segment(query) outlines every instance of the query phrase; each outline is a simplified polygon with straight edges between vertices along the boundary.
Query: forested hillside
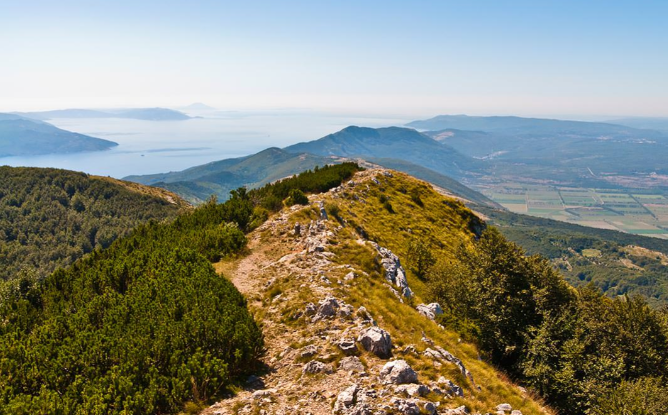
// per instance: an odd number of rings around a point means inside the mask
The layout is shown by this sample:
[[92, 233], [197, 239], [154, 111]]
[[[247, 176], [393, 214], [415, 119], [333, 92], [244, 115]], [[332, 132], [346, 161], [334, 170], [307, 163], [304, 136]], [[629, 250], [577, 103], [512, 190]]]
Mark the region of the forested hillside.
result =
[[22, 271], [35, 273], [41, 277], [60, 267], [65, 266], [97, 248], [106, 248], [118, 237], [126, 234], [136, 226], [147, 221], [174, 218], [186, 205], [179, 197], [166, 191], [65, 170], [34, 168], [0, 167], [0, 264], [0, 279], [5, 280], [12, 278]]
[[634, 296], [639, 295], [646, 299], [652, 306], [658, 308], [668, 304], [668, 240], [631, 234], [610, 230], [592, 228], [562, 222], [477, 206], [473, 208], [488, 217], [490, 222], [497, 226], [505, 237], [521, 246], [530, 254], [538, 254], [550, 260], [554, 266], [558, 268], [570, 284], [580, 288], [592, 284], [610, 297], [622, 295]]
[[129, 235], [42, 279], [27, 274], [1, 287], [0, 316], [4, 324], [0, 326], [0, 413], [5, 414], [124, 414], [175, 413], [185, 408], [189, 410], [222, 394], [244, 375], [256, 369], [256, 360], [263, 349], [262, 333], [246, 308], [246, 301], [228, 280], [216, 274], [210, 262], [242, 251], [247, 243], [244, 233], [261, 224], [270, 212], [290, 203], [303, 203], [306, 192], [327, 190], [340, 184], [359, 169], [350, 163], [306, 172], [294, 178], [250, 192], [238, 188], [226, 203], [218, 204], [213, 200], [198, 209], [182, 214], [174, 222], [142, 224]]

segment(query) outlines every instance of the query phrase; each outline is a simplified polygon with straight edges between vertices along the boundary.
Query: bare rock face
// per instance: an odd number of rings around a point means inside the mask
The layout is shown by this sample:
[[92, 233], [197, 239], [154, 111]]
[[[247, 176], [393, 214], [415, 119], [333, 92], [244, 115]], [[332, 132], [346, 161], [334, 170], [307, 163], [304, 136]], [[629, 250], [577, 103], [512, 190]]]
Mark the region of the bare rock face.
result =
[[427, 305], [423, 304], [418, 305], [416, 308], [417, 311], [424, 316], [432, 320], [435, 320], [436, 316], [444, 314], [441, 306], [437, 303], [432, 303]]
[[392, 353], [392, 345], [391, 338], [388, 332], [377, 327], [369, 327], [360, 334], [357, 341], [360, 342], [365, 349], [381, 358], [389, 358]]
[[406, 361], [402, 360], [394, 360], [396, 361], [391, 361], [385, 364], [380, 373], [380, 377], [384, 384], [402, 384], [417, 383], [418, 379], [417, 373], [410, 367]]
[[404, 268], [402, 266], [398, 256], [388, 249], [381, 246], [374, 242], [369, 243], [379, 252], [381, 259], [381, 264], [385, 271], [385, 277], [388, 282], [393, 285], [396, 286], [401, 295], [407, 298], [411, 298], [413, 294], [408, 285]]

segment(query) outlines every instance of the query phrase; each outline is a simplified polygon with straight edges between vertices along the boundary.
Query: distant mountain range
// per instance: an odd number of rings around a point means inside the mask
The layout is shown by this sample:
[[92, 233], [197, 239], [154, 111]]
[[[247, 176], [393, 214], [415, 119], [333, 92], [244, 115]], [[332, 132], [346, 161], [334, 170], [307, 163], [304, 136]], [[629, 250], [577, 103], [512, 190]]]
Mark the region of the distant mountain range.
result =
[[[256, 187], [315, 167], [339, 162], [345, 159], [363, 159], [375, 164], [403, 171], [441, 187], [454, 196], [486, 206], [499, 206], [488, 198], [445, 175], [441, 171], [461, 172], [452, 159], [459, 160], [463, 163], [475, 163], [476, 161], [462, 155], [411, 129], [394, 127], [377, 129], [354, 127], [349, 127], [339, 132], [308, 143], [302, 143], [282, 149], [270, 148], [251, 156], [217, 161], [178, 172], [139, 176], [127, 176], [125, 180], [161, 187], [173, 191], [192, 203], [201, 203], [213, 194], [224, 201], [229, 195], [229, 191], [241, 186]], [[433, 170], [420, 163], [439, 168]]]
[[69, 153], [105, 150], [118, 145], [114, 142], [63, 130], [45, 122], [27, 118], [14, 114], [0, 114], [0, 157], [38, 155], [60, 153]]
[[121, 118], [142, 120], [155, 121], [177, 121], [190, 119], [191, 117], [179, 111], [163, 108], [137, 108], [135, 109], [118, 109], [102, 110], [80, 109], [69, 109], [35, 112], [29, 112], [19, 113], [17, 114], [27, 118], [42, 120], [47, 120], [57, 118]]
[[474, 170], [480, 167], [479, 162], [458, 152], [450, 146], [441, 144], [427, 136], [412, 129], [398, 127], [378, 128], [379, 129], [351, 126], [333, 134], [328, 135], [318, 140], [293, 145], [285, 148], [287, 152], [304, 153], [310, 153], [323, 156], [334, 156], [369, 158], [379, 158], [400, 159], [435, 171], [439, 173], [454, 177], [461, 177], [468, 171]]
[[459, 115], [442, 115], [430, 119], [411, 122], [406, 126], [424, 130], [424, 134], [457, 151], [461, 154], [486, 161], [484, 169], [475, 171], [483, 174], [506, 175], [521, 175], [538, 179], [574, 182], [582, 180], [601, 181], [600, 175], [628, 175], [640, 173], [668, 173], [668, 165], [664, 162], [668, 157], [668, 133], [647, 129], [641, 129], [608, 123], [513, 117], [478, 117]]
[[668, 118], [663, 118], [657, 117], [653, 118], [649, 117], [635, 117], [631, 118], [616, 119], [608, 121], [610, 123], [622, 125], [635, 128], [648, 129], [658, 130], [668, 132]]

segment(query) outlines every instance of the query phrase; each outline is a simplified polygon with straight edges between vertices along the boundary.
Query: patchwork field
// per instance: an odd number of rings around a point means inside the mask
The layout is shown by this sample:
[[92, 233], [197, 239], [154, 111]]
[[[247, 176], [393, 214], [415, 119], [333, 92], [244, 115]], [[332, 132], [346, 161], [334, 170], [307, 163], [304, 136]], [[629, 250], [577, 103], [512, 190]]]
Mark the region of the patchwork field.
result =
[[668, 239], [668, 194], [658, 190], [647, 190], [635, 189], [631, 191], [608, 189], [578, 188], [514, 183], [489, 185], [479, 189], [484, 194], [513, 212], [564, 221], [591, 227], [618, 230], [629, 233]]

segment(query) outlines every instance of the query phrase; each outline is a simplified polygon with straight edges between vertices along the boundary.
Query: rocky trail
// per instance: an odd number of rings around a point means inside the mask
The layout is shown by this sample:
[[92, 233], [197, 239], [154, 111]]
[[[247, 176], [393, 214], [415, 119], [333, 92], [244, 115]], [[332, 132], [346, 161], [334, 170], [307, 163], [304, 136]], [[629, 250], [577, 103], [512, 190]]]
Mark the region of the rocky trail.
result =
[[[337, 197], [340, 187], [325, 194], [310, 196], [311, 205], [288, 208], [271, 218], [249, 236], [248, 255], [234, 261], [217, 264], [217, 268], [248, 298], [250, 308], [262, 326], [267, 349], [263, 359], [266, 369], [262, 374], [249, 378], [245, 387], [234, 396], [223, 400], [204, 410], [201, 415], [228, 414], [338, 414], [351, 415], [399, 413], [406, 414], [470, 414], [466, 405], [462, 405], [462, 397], [474, 393], [480, 388], [463, 362], [424, 334], [420, 344], [409, 344], [400, 348], [393, 341], [394, 334], [383, 328], [382, 317], [363, 305], [351, 306], [347, 293], [372, 277], [354, 263], [347, 263], [337, 255], [335, 248], [351, 235], [341, 222], [328, 217], [324, 207], [326, 200]], [[355, 234], [360, 248], [375, 253], [383, 269], [385, 279], [374, 282], [394, 293], [387, 298], [399, 304], [411, 301], [412, 294], [399, 258], [390, 251]], [[368, 170], [358, 174], [347, 186], [363, 187], [390, 172], [382, 170]], [[438, 304], [422, 304], [415, 307], [426, 322], [442, 312]], [[489, 409], [491, 413], [521, 415], [520, 411], [503, 402]], [[410, 366], [411, 359], [429, 362], [429, 376], [421, 374], [419, 368]], [[445, 375], [455, 373], [455, 377], [433, 374], [446, 366]]]

